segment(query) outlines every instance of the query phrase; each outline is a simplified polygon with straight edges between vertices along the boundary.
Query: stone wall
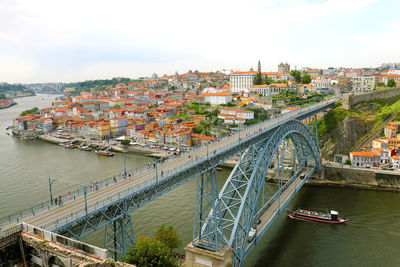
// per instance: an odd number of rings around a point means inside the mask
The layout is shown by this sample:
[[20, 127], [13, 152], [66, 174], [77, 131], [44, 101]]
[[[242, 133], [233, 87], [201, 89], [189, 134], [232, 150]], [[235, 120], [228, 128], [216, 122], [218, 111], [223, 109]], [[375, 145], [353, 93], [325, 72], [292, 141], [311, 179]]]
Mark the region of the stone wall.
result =
[[342, 105], [344, 109], [348, 110], [349, 109], [354, 105], [360, 102], [369, 101], [380, 99], [390, 98], [393, 97], [400, 96], [400, 90], [399, 86], [394, 88], [390, 88], [373, 91], [369, 93], [359, 94], [344, 94], [343, 97], [343, 101]]
[[322, 169], [321, 175], [321, 179], [330, 181], [339, 182], [344, 184], [348, 184], [367, 185], [372, 186], [377, 189], [400, 190], [400, 173], [388, 171], [384, 171], [373, 169], [350, 168], [347, 164], [343, 166], [345, 167], [329, 165], [331, 166], [324, 165]]

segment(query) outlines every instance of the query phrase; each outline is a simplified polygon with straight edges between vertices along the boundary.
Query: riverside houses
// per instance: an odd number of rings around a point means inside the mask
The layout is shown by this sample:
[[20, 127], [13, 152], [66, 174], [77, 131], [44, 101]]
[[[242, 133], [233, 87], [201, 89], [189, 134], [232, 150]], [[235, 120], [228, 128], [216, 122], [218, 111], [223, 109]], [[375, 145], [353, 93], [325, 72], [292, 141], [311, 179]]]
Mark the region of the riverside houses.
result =
[[359, 167], [371, 167], [375, 165], [373, 164], [379, 164], [380, 162], [379, 154], [375, 152], [371, 151], [362, 151], [358, 152], [350, 152], [350, 158], [352, 165], [352, 166]]

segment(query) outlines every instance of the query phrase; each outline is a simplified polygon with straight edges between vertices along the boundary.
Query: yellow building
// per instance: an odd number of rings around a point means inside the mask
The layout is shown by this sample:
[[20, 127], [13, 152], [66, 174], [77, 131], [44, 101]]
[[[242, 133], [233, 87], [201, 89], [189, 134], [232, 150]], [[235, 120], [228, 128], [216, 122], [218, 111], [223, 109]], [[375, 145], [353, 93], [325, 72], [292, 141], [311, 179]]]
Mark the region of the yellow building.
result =
[[98, 127], [99, 135], [101, 139], [109, 139], [111, 136], [111, 131], [110, 122], [108, 121], [103, 121], [105, 122], [100, 122], [98, 123]]

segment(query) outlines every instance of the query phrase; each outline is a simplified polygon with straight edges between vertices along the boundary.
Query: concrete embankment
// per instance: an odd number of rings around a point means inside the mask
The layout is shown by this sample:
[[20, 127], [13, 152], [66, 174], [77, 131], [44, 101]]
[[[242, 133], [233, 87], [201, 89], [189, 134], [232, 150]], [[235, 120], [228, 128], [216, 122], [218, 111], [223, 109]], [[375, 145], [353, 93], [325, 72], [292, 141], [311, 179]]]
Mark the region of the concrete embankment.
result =
[[317, 173], [313, 179], [312, 179], [307, 182], [308, 185], [318, 185], [342, 187], [358, 188], [359, 189], [383, 191], [391, 191], [400, 192], [400, 172], [394, 171], [389, 171], [374, 169], [360, 168], [352, 167], [348, 165], [344, 165], [332, 163], [327, 163], [322, 166], [322, 170], [319, 177]]
[[77, 138], [73, 139], [60, 138], [50, 134], [44, 134], [37, 137], [41, 140], [52, 143], [57, 144], [61, 144], [68, 143], [73, 141], [75, 145], [76, 144], [84, 144], [89, 146], [95, 149], [105, 149], [110, 146], [112, 150], [116, 152], [126, 153], [133, 152], [131, 153], [143, 154], [143, 156], [155, 157], [156, 158], [167, 157], [171, 155], [166, 151], [164, 150], [148, 148], [137, 145], [124, 146], [119, 144], [110, 144], [103, 141], [89, 140]]
[[[321, 173], [316, 173], [307, 181], [305, 185], [314, 186], [326, 186], [341, 187], [361, 189], [365, 190], [386, 191], [400, 192], [400, 172], [394, 171], [388, 171], [375, 169], [359, 168], [355, 168], [348, 165], [344, 165], [332, 163], [326, 163], [328, 164], [323, 164]], [[236, 165], [237, 161], [233, 159], [231, 159], [218, 166], [226, 168], [232, 168]]]

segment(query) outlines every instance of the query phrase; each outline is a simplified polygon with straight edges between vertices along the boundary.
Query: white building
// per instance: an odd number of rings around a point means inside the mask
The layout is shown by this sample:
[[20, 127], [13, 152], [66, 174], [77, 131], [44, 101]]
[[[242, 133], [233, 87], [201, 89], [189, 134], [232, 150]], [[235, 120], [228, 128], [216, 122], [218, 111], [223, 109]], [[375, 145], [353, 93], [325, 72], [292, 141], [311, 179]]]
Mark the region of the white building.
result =
[[276, 84], [264, 85], [254, 85], [250, 87], [250, 92], [256, 93], [260, 95], [261, 96], [266, 96], [277, 95], [282, 92], [287, 92], [287, 91], [295, 93], [297, 93], [297, 88], [294, 84], [294, 86], [290, 86], [284, 83], [274, 83]]
[[247, 120], [248, 119], [254, 119], [254, 113], [253, 111], [243, 110], [238, 110], [236, 114], [236, 117], [239, 118]]
[[202, 98], [203, 102], [207, 102], [211, 104], [212, 105], [217, 105], [226, 104], [232, 101], [232, 96], [230, 93], [223, 91], [218, 91], [220, 92], [210, 93], [204, 93], [199, 95], [199, 96], [197, 97]]
[[375, 152], [371, 151], [361, 151], [359, 152], [350, 152], [350, 158], [352, 166], [359, 167], [372, 167], [374, 163], [379, 164], [380, 160], [379, 158], [379, 154]]
[[352, 93], [357, 94], [370, 92], [376, 87], [377, 83], [377, 78], [373, 76], [357, 76], [359, 77], [354, 77], [353, 80]]
[[253, 111], [241, 110], [230, 108], [222, 108], [221, 107], [219, 116], [217, 117], [224, 120], [224, 123], [231, 124], [241, 124], [245, 122], [246, 120], [255, 118], [254, 117], [254, 113]]
[[252, 86], [253, 86], [254, 79], [257, 73], [256, 71], [249, 71], [245, 72], [232, 72], [230, 76], [230, 92], [233, 93], [239, 93], [239, 94], [243, 91], [250, 88]]
[[388, 141], [386, 140], [378, 139], [374, 139], [372, 142], [372, 148], [374, 148], [387, 149], [388, 147]]
[[389, 151], [388, 151], [384, 149], [378, 148], [373, 148], [375, 149], [371, 149], [375, 152], [379, 154], [380, 158], [380, 164], [385, 164], [389, 163], [390, 158], [389, 155]]

